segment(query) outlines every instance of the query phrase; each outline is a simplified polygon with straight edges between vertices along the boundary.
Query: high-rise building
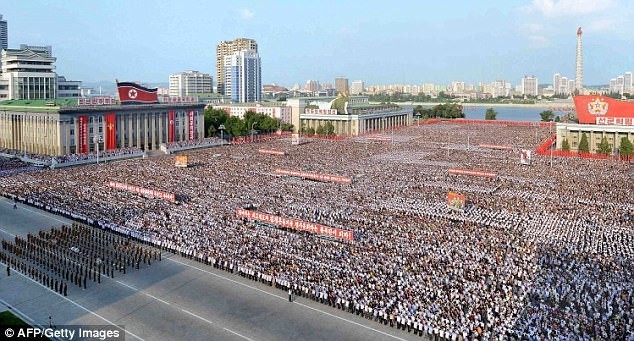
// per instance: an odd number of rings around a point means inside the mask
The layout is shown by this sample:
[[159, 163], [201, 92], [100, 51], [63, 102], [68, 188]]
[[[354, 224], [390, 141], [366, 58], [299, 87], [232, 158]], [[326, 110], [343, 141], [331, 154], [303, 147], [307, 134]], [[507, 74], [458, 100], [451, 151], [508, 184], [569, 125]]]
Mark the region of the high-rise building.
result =
[[583, 67], [582, 44], [582, 29], [580, 26], [577, 31], [576, 61], [575, 88], [579, 94], [581, 93], [583, 88]]
[[534, 76], [526, 76], [522, 78], [521, 83], [521, 87], [522, 95], [527, 96], [537, 96], [538, 94], [538, 81], [536, 77]]
[[316, 80], [309, 80], [306, 82], [305, 89], [306, 90], [313, 92], [317, 92], [320, 90], [320, 86], [318, 81]]
[[239, 38], [232, 41], [222, 41], [217, 45], [216, 62], [216, 74], [217, 90], [218, 94], [231, 95], [225, 91], [225, 57], [230, 56], [237, 52], [244, 50], [249, 50], [258, 52], [257, 42], [255, 40], [246, 38]]
[[554, 94], [556, 95], [560, 94], [560, 90], [562, 82], [562, 78], [560, 74], [559, 73], [555, 73], [553, 76], [553, 86]]
[[57, 77], [54, 64], [56, 58], [37, 53], [31, 50], [7, 49], [2, 51], [0, 58], [2, 61], [2, 74], [0, 77], [0, 100], [11, 99], [52, 99], [56, 98], [57, 88]]
[[4, 50], [8, 49], [8, 28], [7, 21], [2, 19], [4, 18], [0, 15], [0, 50]]
[[349, 92], [348, 78], [339, 77], [335, 79], [335, 88], [337, 93], [346, 94]]
[[633, 79], [632, 72], [626, 72], [624, 75], [624, 93], [632, 94], [634, 92], [633, 83]]
[[350, 92], [351, 95], [358, 95], [363, 93], [364, 89], [364, 82], [360, 80], [356, 80], [358, 81], [353, 81], [351, 85]]
[[224, 75], [225, 84], [224, 85], [226, 95], [230, 96], [233, 102], [254, 102], [261, 101], [262, 97], [261, 68], [260, 58], [257, 52], [253, 50], [241, 50], [229, 56], [225, 56], [224, 65], [225, 70]]
[[169, 96], [176, 97], [194, 96], [196, 94], [211, 93], [213, 84], [212, 81], [212, 77], [208, 74], [197, 71], [186, 71], [178, 73], [169, 76]]

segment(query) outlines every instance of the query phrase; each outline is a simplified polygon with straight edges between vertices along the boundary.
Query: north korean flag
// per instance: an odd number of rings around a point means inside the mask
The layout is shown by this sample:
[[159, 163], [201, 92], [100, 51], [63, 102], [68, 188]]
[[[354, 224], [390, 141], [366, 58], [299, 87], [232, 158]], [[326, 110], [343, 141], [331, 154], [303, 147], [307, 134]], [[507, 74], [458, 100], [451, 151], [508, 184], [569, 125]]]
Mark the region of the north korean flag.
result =
[[131, 82], [117, 82], [117, 86], [118, 90], [120, 103], [123, 105], [126, 104], [155, 104], [159, 103], [158, 101], [157, 88], [149, 88], [142, 86], [137, 83]]

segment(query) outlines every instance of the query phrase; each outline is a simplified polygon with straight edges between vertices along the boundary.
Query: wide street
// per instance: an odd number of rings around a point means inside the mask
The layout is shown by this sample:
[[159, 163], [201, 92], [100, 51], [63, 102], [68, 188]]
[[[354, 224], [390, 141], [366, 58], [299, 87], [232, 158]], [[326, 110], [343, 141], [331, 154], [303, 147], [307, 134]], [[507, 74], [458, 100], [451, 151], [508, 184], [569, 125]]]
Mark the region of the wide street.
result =
[[[367, 340], [421, 340], [419, 336], [391, 328], [303, 298], [298, 298], [290, 304], [287, 295], [279, 290], [163, 251], [163, 260], [137, 271], [130, 271], [126, 274], [115, 273], [114, 279], [107, 278], [85, 290], [72, 286], [67, 297], [55, 293], [16, 271], [8, 278], [3, 263], [0, 275], [0, 311], [10, 310], [31, 324], [48, 326], [50, 315], [53, 325], [123, 325], [129, 340]], [[0, 197], [0, 239], [12, 239], [16, 236], [72, 222], [67, 219], [21, 204], [14, 210], [12, 201]]]

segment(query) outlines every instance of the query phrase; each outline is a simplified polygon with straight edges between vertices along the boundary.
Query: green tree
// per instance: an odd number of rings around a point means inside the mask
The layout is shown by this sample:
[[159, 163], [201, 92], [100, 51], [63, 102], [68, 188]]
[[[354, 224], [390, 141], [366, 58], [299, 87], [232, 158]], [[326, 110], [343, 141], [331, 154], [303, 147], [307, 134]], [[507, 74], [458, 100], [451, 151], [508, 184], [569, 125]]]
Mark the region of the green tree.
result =
[[585, 132], [583, 134], [582, 132], [581, 142], [580, 140], [579, 146], [578, 148], [579, 152], [589, 153], [589, 147], [588, 138]]
[[570, 147], [569, 142], [565, 137], [562, 142], [561, 150], [562, 149], [564, 151], [570, 151]]
[[554, 119], [554, 114], [552, 110], [545, 110], [540, 113], [541, 119], [544, 122], [548, 122]]
[[281, 126], [281, 130], [284, 131], [292, 131], [294, 127], [292, 124], [288, 123], [283, 123]]
[[[217, 132], [218, 128], [221, 124], [225, 124], [229, 116], [224, 110], [218, 109], [214, 109], [210, 107], [205, 110], [204, 117], [204, 130], [208, 133], [207, 137], [212, 136]], [[210, 128], [213, 127], [213, 129]]]
[[324, 126], [320, 125], [316, 127], [315, 133], [320, 136], [321, 136], [325, 135], [325, 131]]
[[598, 153], [601, 154], [607, 155], [611, 153], [612, 151], [607, 139], [604, 135], [598, 147]]
[[315, 135], [315, 133], [316, 133], [314, 128], [312, 127], [310, 127], [305, 130], [306, 134], [311, 135]]
[[496, 120], [497, 114], [497, 112], [492, 108], [488, 108], [486, 111], [485, 116], [485, 120]]
[[634, 155], [634, 146], [630, 140], [626, 137], [622, 137], [620, 143], [620, 155], [622, 156], [629, 157], [633, 155]]
[[554, 120], [556, 122], [561, 122], [561, 117], [558, 115], [557, 115]]
[[324, 126], [324, 134], [327, 136], [334, 136], [335, 134], [335, 129], [334, 125], [330, 122], [326, 122]]

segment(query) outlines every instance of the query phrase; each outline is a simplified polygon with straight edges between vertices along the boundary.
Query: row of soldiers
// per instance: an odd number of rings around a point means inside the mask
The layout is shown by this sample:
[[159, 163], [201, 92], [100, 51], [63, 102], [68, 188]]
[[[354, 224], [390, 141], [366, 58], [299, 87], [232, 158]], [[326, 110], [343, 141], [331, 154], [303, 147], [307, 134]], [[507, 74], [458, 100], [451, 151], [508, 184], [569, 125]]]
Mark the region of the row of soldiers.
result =
[[102, 275], [113, 278], [116, 271], [125, 273], [126, 269], [133, 268], [140, 269], [141, 264], [151, 265], [151, 260], [161, 260], [160, 251], [131, 241], [124, 236], [117, 235], [112, 232], [78, 224], [74, 224], [70, 226], [62, 225], [59, 229], [54, 227], [48, 231], [40, 231], [36, 234], [27, 234], [26, 238], [16, 236], [14, 242], [2, 240], [2, 251], [0, 251], [0, 259], [8, 265], [7, 272], [11, 266], [57, 292], [67, 294], [67, 283], [73, 284], [86, 290], [90, 281], [100, 283]]

